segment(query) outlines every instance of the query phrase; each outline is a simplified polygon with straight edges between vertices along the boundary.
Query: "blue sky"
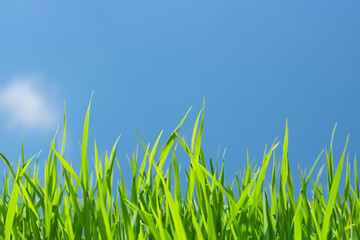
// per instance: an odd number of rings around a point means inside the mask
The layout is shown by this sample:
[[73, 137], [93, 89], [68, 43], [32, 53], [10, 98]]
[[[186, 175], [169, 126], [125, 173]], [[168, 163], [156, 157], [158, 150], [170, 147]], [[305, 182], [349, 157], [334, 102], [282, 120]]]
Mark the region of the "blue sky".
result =
[[[360, 149], [360, 83], [360, 3], [356, 1], [156, 1], [75, 1], [48, 2], [44, 1], [0, 1], [0, 151], [16, 164], [19, 157], [22, 134], [27, 158], [44, 149], [39, 161], [42, 166], [49, 150], [44, 140], [50, 141], [58, 125], [62, 126], [63, 100], [67, 102], [68, 135], [65, 155], [73, 161], [75, 169], [80, 170], [80, 143], [85, 112], [92, 90], [95, 91], [90, 118], [90, 142], [95, 137], [102, 152], [110, 150], [117, 137], [121, 134], [117, 157], [127, 169], [126, 152], [130, 154], [139, 142], [133, 127], [138, 129], [144, 142], [153, 143], [160, 131], [164, 130], [163, 143], [191, 105], [193, 109], [180, 133], [189, 139], [194, 121], [202, 106], [203, 96], [206, 100], [204, 142], [205, 157], [216, 156], [219, 146], [226, 147], [225, 168], [227, 179], [231, 182], [237, 172], [242, 171], [246, 160], [246, 149], [249, 149], [251, 159], [260, 165], [266, 142], [271, 144], [275, 138], [283, 139], [286, 117], [289, 122], [289, 157], [295, 185], [299, 185], [298, 166], [310, 168], [316, 157], [325, 146], [329, 146], [332, 129], [338, 123], [335, 139], [335, 157], [338, 162], [348, 132], [350, 136], [349, 149], [351, 162]], [[188, 165], [188, 159], [179, 159], [183, 167]], [[277, 151], [278, 161], [281, 154], [281, 146]], [[1, 161], [0, 168], [6, 169]], [[321, 164], [326, 163], [323, 156]]]

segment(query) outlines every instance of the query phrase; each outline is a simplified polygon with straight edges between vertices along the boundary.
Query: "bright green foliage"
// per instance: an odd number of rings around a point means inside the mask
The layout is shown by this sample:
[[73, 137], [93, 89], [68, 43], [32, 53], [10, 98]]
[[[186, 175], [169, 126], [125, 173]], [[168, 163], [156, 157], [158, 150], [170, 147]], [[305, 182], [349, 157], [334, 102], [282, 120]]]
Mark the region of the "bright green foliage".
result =
[[[125, 161], [116, 159], [117, 139], [109, 155], [100, 156], [94, 140], [94, 155], [88, 156], [88, 138], [90, 107], [89, 103], [85, 119], [81, 149], [81, 170], [78, 175], [64, 155], [66, 130], [66, 114], [64, 118], [64, 129], [61, 151], [56, 150], [56, 135], [50, 145], [50, 150], [45, 165], [45, 185], [41, 185], [38, 178], [38, 154], [25, 162], [23, 146], [20, 160], [16, 170], [1, 152], [1, 157], [9, 169], [9, 174], [4, 177], [3, 186], [0, 192], [0, 239], [179, 239], [356, 239], [360, 239], [360, 197], [357, 161], [355, 155], [353, 177], [346, 149], [347, 141], [338, 165], [334, 165], [332, 138], [329, 151], [325, 150], [327, 175], [327, 186], [320, 185], [320, 178], [325, 165], [320, 168], [315, 180], [311, 177], [322, 153], [316, 160], [309, 173], [299, 172], [301, 184], [300, 193], [294, 189], [288, 154], [288, 126], [286, 121], [286, 127], [281, 161], [276, 160], [275, 151], [280, 143], [275, 141], [270, 148], [265, 148], [262, 164], [258, 167], [249, 162], [249, 155], [240, 178], [238, 174], [230, 186], [225, 179], [224, 159], [220, 167], [218, 156], [215, 162], [206, 160], [202, 148], [202, 135], [204, 127], [204, 107], [199, 114], [195, 123], [190, 144], [179, 134], [179, 130], [189, 111], [172, 133], [164, 145], [158, 148], [162, 131], [152, 147], [143, 143], [138, 135], [145, 154], [140, 160], [137, 151], [127, 159], [131, 166], [132, 172], [130, 189], [126, 189], [122, 171]], [[184, 171], [179, 167], [177, 155], [179, 145], [188, 157], [188, 168]], [[115, 161], [121, 177], [115, 186], [113, 180]], [[186, 186], [181, 186], [180, 177], [185, 172], [187, 179]], [[89, 173], [89, 159], [93, 160], [95, 173]], [[345, 181], [342, 197], [339, 192], [341, 178]], [[36, 158], [33, 168], [28, 166]], [[268, 186], [266, 179], [271, 180]], [[351, 184], [355, 178], [355, 185]]]

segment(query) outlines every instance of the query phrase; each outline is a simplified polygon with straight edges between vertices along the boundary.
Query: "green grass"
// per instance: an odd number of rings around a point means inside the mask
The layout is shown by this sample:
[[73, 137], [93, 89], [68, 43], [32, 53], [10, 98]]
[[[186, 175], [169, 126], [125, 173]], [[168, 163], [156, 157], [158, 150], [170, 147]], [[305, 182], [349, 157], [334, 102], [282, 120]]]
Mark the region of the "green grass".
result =
[[[299, 170], [301, 185], [300, 192], [295, 192], [288, 157], [288, 127], [286, 123], [285, 137], [282, 143], [283, 153], [281, 162], [275, 162], [275, 149], [280, 148], [280, 142], [275, 142], [265, 149], [261, 166], [254, 166], [248, 158], [241, 174], [242, 178], [237, 175], [230, 185], [224, 178], [224, 162], [220, 167], [218, 161], [206, 160], [202, 148], [202, 137], [204, 121], [204, 109], [198, 114], [190, 143], [184, 140], [178, 132], [189, 110], [162, 147], [159, 147], [162, 131], [153, 146], [143, 144], [139, 136], [145, 155], [140, 159], [137, 152], [128, 158], [132, 171], [131, 185], [125, 184], [120, 163], [116, 157], [117, 139], [110, 153], [100, 157], [94, 140], [94, 156], [88, 156], [88, 137], [90, 102], [85, 119], [81, 149], [81, 170], [78, 174], [64, 157], [64, 151], [66, 131], [66, 114], [64, 118], [64, 130], [61, 149], [56, 149], [56, 136], [52, 141], [45, 165], [45, 182], [42, 186], [38, 177], [38, 154], [25, 162], [23, 146], [20, 160], [17, 166], [12, 166], [4, 155], [0, 155], [10, 171], [5, 177], [0, 196], [0, 239], [174, 239], [360, 239], [360, 208], [358, 170], [355, 156], [352, 172], [346, 150], [347, 140], [338, 166], [334, 166], [332, 139], [329, 151], [324, 149], [326, 162], [316, 175], [313, 170], [324, 154], [320, 154], [308, 174]], [[188, 168], [183, 172], [179, 172], [177, 151], [184, 151], [188, 156]], [[325, 165], [327, 172], [327, 184], [323, 185], [319, 182]], [[346, 179], [343, 195], [339, 194], [340, 178]], [[180, 174], [186, 174], [186, 186], [180, 186]], [[114, 181], [113, 177], [114, 171], [119, 171], [121, 178]], [[89, 163], [94, 164], [95, 173], [89, 173]], [[355, 185], [351, 185], [350, 178], [355, 178]], [[266, 172], [272, 178], [266, 179]], [[132, 186], [128, 190], [125, 186]]]

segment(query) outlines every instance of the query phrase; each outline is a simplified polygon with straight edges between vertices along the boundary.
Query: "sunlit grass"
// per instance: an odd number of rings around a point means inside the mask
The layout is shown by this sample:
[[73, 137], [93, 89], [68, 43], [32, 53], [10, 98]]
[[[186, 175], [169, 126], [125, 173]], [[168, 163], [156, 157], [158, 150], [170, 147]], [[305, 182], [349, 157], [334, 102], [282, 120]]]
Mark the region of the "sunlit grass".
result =
[[[288, 157], [288, 128], [286, 123], [285, 137], [282, 143], [283, 151], [281, 163], [275, 163], [275, 149], [279, 147], [280, 142], [275, 142], [265, 149], [261, 167], [256, 167], [247, 159], [241, 178], [237, 175], [230, 186], [225, 180], [223, 163], [219, 168], [218, 161], [206, 160], [201, 146], [204, 120], [204, 107], [199, 114], [194, 126], [191, 142], [186, 142], [178, 132], [189, 111], [159, 150], [162, 131], [152, 146], [144, 144], [138, 136], [146, 154], [139, 160], [136, 153], [128, 159], [131, 164], [132, 174], [131, 184], [125, 184], [120, 164], [116, 157], [117, 139], [110, 153], [101, 158], [94, 140], [94, 156], [88, 156], [88, 137], [90, 102], [85, 119], [81, 151], [81, 170], [78, 174], [64, 157], [66, 130], [66, 117], [64, 117], [64, 130], [61, 149], [56, 149], [56, 136], [52, 141], [45, 167], [45, 182], [42, 186], [39, 181], [37, 154], [25, 162], [23, 146], [21, 158], [17, 166], [12, 166], [4, 155], [0, 154], [9, 170], [4, 180], [0, 196], [0, 239], [180, 239], [360, 239], [360, 206], [357, 162], [355, 155], [353, 169], [355, 185], [350, 185], [350, 165], [346, 149], [347, 141], [338, 165], [334, 167], [332, 138], [329, 150], [324, 150], [316, 160], [308, 174], [299, 171], [301, 183], [300, 192], [295, 192]], [[327, 185], [321, 185], [320, 179], [324, 166], [315, 176], [314, 169], [320, 159], [325, 151], [327, 178]], [[183, 172], [179, 171], [176, 151], [184, 151], [188, 156], [188, 168]], [[344, 192], [340, 196], [339, 189], [341, 177], [345, 178]], [[180, 174], [186, 174], [186, 186], [180, 186]], [[113, 172], [119, 170], [121, 178], [115, 180], [118, 184], [114, 185]], [[95, 173], [89, 173], [89, 163], [94, 164]], [[269, 180], [265, 178], [267, 172], [272, 176]], [[346, 169], [346, 175], [342, 176], [343, 169]], [[132, 186], [128, 190], [125, 186]]]

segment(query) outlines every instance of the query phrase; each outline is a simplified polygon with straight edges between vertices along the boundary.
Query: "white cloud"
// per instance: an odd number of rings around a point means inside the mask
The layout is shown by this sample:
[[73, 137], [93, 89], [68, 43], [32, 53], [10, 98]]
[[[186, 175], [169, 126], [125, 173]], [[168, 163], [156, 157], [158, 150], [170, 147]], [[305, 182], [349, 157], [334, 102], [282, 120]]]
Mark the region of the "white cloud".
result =
[[53, 130], [57, 125], [59, 121], [59, 111], [49, 90], [49, 86], [45, 86], [46, 82], [38, 75], [26, 75], [12, 78], [6, 86], [0, 87], [0, 117], [5, 120], [6, 123], [9, 127], [18, 129], [39, 131], [40, 130]]

